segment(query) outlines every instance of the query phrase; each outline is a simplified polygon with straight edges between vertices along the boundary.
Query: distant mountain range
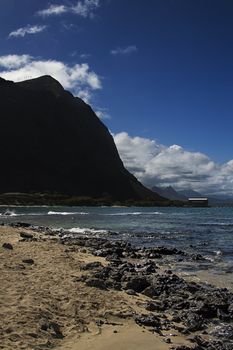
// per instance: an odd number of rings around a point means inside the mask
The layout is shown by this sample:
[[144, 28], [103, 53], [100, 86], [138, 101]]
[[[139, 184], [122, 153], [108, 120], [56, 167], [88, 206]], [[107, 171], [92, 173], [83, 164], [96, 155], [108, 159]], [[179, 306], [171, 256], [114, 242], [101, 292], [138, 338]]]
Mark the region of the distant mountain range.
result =
[[233, 203], [233, 197], [227, 196], [211, 196], [204, 194], [202, 194], [198, 192], [191, 189], [189, 189], [177, 191], [171, 186], [166, 187], [162, 187], [154, 186], [151, 190], [166, 198], [172, 200], [187, 201], [189, 197], [190, 198], [195, 197], [207, 197], [209, 201], [209, 204], [213, 205], [216, 204], [222, 204]]
[[186, 199], [194, 197], [207, 197], [203, 195], [199, 192], [195, 191], [191, 189], [187, 189], [185, 190], [177, 191], [177, 193], [185, 197], [186, 197]]
[[175, 200], [186, 201], [188, 199], [187, 196], [184, 195], [177, 192], [172, 186], [164, 187], [165, 188], [155, 186], [153, 188], [152, 186], [152, 191], [156, 192], [157, 193], [161, 196], [167, 198], [171, 200]]
[[164, 203], [164, 199], [144, 186], [130, 173], [125, 168], [120, 158], [112, 137], [107, 128], [100, 120], [89, 105], [79, 98], [74, 96], [63, 88], [58, 81], [49, 76], [42, 77], [17, 83], [0, 78], [0, 127], [1, 133], [0, 142], [1, 156], [0, 193], [53, 193], [74, 196], [86, 196], [94, 198], [105, 197], [115, 200], [150, 200]]

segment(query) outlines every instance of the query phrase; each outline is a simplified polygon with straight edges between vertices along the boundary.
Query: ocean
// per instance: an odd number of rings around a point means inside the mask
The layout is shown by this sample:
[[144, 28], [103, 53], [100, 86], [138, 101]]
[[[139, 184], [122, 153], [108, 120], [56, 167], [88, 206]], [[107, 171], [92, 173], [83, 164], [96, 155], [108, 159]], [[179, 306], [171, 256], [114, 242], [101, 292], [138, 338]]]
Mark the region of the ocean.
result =
[[0, 223], [24, 222], [56, 229], [66, 230], [67, 234], [74, 235], [83, 235], [103, 237], [115, 240], [126, 240], [137, 246], [144, 246], [149, 247], [165, 245], [170, 247], [174, 247], [192, 254], [202, 254], [206, 259], [206, 263], [198, 263], [186, 265], [186, 271], [196, 269], [211, 270], [215, 273], [224, 276], [233, 284], [233, 208], [227, 207], [200, 208], [158, 207], [63, 207], [0, 207]]

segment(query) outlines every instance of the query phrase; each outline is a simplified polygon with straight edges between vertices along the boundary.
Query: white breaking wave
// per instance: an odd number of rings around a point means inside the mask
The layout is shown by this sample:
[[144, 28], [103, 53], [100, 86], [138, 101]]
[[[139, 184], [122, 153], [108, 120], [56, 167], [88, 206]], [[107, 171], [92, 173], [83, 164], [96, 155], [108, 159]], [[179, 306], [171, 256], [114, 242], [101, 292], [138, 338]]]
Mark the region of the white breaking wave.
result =
[[7, 209], [9, 210], [4, 211], [6, 212], [0, 213], [0, 216], [5, 217], [14, 217], [29, 216], [43, 215], [43, 213], [17, 213], [13, 210], [11, 210]]
[[5, 212], [0, 214], [2, 216], [6, 216], [9, 217], [7, 216], [13, 217], [14, 216], [18, 216], [21, 214], [16, 214], [15, 211], [7, 209]]
[[13, 211], [9, 212], [10, 211], [6, 211], [8, 212], [0, 213], [0, 216], [5, 217], [15, 217], [30, 216], [42, 216], [46, 214], [44, 213], [17, 213]]
[[71, 233], [82, 234], [108, 234], [109, 232], [108, 230], [104, 230], [91, 228], [85, 228], [76, 227], [66, 230]]
[[[100, 230], [92, 228], [80, 227], [74, 227], [69, 229], [68, 229], [64, 235], [62, 235], [63, 238], [76, 237], [74, 236], [81, 234], [79, 235], [96, 236], [102, 236], [110, 234], [108, 230]], [[67, 233], [68, 232], [70, 233]]]
[[218, 260], [218, 262], [222, 261], [223, 252], [220, 250], [216, 250], [218, 251], [213, 251], [214, 255], [215, 256], [208, 256], [210, 255], [205, 256], [205, 260], [206, 258], [207, 260], [213, 262], [217, 262]]
[[163, 214], [165, 213], [161, 212], [155, 211], [157, 212], [147, 212], [143, 214], [145, 215], [165, 215]]
[[86, 215], [90, 214], [87, 212], [62, 212], [50, 211], [47, 213], [42, 212], [36, 213], [30, 213], [24, 212], [26, 213], [16, 213], [15, 211], [11, 210], [7, 210], [6, 212], [0, 213], [0, 216], [5, 217], [9, 217], [26, 216], [35, 216], [52, 215]]
[[216, 250], [218, 251], [214, 251], [215, 255], [218, 257], [222, 256], [223, 254], [221, 250]]
[[133, 215], [137, 216], [142, 215], [163, 215], [164, 213], [156, 211], [157, 212], [131, 212], [127, 213], [125, 212], [115, 213], [101, 214], [99, 215], [110, 216], [129, 216]]
[[62, 212], [50, 211], [46, 214], [49, 215], [87, 215], [90, 213], [84, 212]]
[[208, 223], [203, 223], [200, 225], [205, 226], [233, 226], [233, 222], [229, 223], [219, 222], [206, 222]]

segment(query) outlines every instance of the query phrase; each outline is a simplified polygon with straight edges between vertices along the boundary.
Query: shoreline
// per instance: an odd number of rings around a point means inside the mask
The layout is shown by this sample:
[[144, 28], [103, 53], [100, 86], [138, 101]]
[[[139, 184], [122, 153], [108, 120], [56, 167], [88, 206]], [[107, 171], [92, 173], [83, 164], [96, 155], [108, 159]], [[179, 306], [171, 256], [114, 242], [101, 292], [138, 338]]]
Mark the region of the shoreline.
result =
[[[0, 279], [1, 299], [0, 349], [55, 349], [88, 350], [121, 349], [150, 350], [155, 348], [159, 350], [178, 349], [182, 346], [187, 346], [181, 349], [215, 349], [230, 350], [233, 345], [233, 295], [225, 289], [220, 289], [204, 283], [189, 281], [180, 277], [170, 269], [165, 268], [169, 257], [182, 255], [186, 253], [173, 248], [159, 248], [137, 249], [125, 242], [96, 238], [79, 237], [75, 239], [67, 238], [47, 228], [12, 224], [0, 226]], [[13, 249], [1, 247], [5, 243], [11, 244]]]

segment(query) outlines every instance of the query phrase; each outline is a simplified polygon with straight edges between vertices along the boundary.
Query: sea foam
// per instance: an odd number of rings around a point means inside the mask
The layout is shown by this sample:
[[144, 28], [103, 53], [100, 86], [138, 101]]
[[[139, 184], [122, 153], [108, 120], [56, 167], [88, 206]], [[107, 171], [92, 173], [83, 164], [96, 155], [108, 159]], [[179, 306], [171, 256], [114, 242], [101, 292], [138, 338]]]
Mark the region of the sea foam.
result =
[[87, 215], [90, 213], [86, 212], [60, 212], [54, 211], [50, 211], [46, 214], [49, 215], [65, 215], [63, 216], [68, 215]]
[[127, 212], [111, 213], [101, 214], [99, 215], [108, 216], [131, 216], [148, 215], [163, 215], [164, 213], [156, 211], [157, 212]]

